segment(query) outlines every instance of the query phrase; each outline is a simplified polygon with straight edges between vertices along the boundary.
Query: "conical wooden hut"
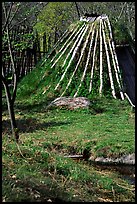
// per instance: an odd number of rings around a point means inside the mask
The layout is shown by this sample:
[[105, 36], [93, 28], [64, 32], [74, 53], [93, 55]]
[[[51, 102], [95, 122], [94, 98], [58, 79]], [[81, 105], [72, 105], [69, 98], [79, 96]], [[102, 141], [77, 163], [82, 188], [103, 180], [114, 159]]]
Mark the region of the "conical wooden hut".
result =
[[91, 96], [95, 94], [100, 96], [110, 94], [116, 99], [118, 94], [123, 101], [124, 99], [123, 86], [123, 82], [119, 65], [116, 52], [115, 45], [113, 38], [112, 30], [111, 25], [109, 19], [107, 15], [85, 15], [76, 23], [71, 25], [68, 29], [57, 42], [49, 53], [43, 61], [41, 65], [49, 68], [45, 68], [45, 74], [44, 72], [42, 79], [46, 81], [47, 76], [51, 78], [49, 79], [47, 85], [42, 93], [45, 94], [52, 87], [56, 93], [60, 96]]

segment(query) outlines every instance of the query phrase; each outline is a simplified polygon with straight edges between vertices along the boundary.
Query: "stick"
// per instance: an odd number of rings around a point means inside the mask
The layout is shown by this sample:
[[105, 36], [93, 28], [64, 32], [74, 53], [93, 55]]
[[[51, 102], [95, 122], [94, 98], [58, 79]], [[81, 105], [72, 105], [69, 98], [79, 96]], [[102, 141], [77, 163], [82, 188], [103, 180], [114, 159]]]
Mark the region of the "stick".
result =
[[102, 23], [102, 19], [100, 19], [100, 84], [99, 93], [101, 97], [102, 93], [103, 81], [102, 77], [103, 71], [102, 57], [102, 35], [101, 31]]
[[[54, 63], [51, 68], [53, 68], [58, 61], [65, 52], [73, 40], [76, 38], [77, 35], [78, 35], [82, 28], [84, 27], [84, 25], [79, 30], [70, 42], [69, 41], [76, 31], [77, 29], [74, 30], [75, 32], [72, 33], [72, 34], [64, 44], [61, 49], [59, 50], [59, 52], [56, 54], [55, 57], [51, 60], [51, 64], [54, 60], [55, 59], [58, 53], [60, 53], [64, 49], [64, 50]], [[67, 45], [67, 43], [69, 44]], [[68, 42], [69, 42], [69, 43]], [[67, 45], [67, 46], [66, 45]], [[65, 48], [65, 49], [64, 49]]]
[[98, 33], [98, 29], [96, 35], [94, 50], [93, 53], [93, 58], [91, 72], [90, 82], [89, 91], [90, 94], [92, 87], [93, 73], [95, 65], [95, 59], [96, 49], [97, 43]]
[[129, 97], [126, 93], [124, 93], [126, 97], [130, 103], [132, 107], [136, 107], [135, 106], [132, 102]]
[[68, 65], [65, 70], [63, 74], [64, 75], [62, 75], [60, 80], [55, 88], [55, 91], [57, 89], [60, 83], [63, 79], [67, 71], [70, 66], [71, 63], [74, 58], [77, 51], [79, 47], [86, 32], [89, 26], [88, 24], [86, 27], [86, 30], [84, 27], [85, 30], [82, 35], [82, 36], [77, 45], [73, 52], [72, 56], [68, 64]]
[[77, 38], [71, 49], [66, 57], [66, 58], [62, 66], [63, 68], [64, 66], [65, 65], [68, 58], [74, 49], [80, 38], [82, 33], [83, 33], [84, 29], [83, 29], [80, 34]]
[[[78, 34], [84, 25], [83, 25], [73, 38], [69, 43], [66, 47], [66, 45], [71, 38], [75, 33], [77, 30], [79, 26], [77, 26], [77, 27], [73, 32], [66, 42], [64, 44], [59, 51], [53, 58], [50, 62], [51, 64], [53, 62], [56, 57], [58, 53], [60, 53], [64, 48], [65, 46], [65, 49], [57, 59], [54, 63], [51, 68], [55, 67], [54, 66], [65, 52], [71, 43], [73, 39], [75, 39]], [[46, 73], [47, 72], [45, 72], [42, 78], [43, 79], [45, 77]]]
[[131, 189], [125, 186], [124, 186], [117, 184], [119, 187], [132, 191], [135, 191], [135, 188], [133, 188]]
[[76, 159], [83, 158], [83, 155], [67, 155], [63, 157], [68, 158]]
[[41, 66], [43, 66], [43, 65], [47, 60], [55, 49], [56, 49], [60, 42], [61, 43], [64, 39], [65, 38], [68, 36], [69, 32], [67, 29], [62, 36], [61, 36], [53, 47], [53, 48], [49, 53], [46, 58], [42, 63]]
[[[122, 88], [119, 80], [118, 72], [117, 71], [116, 64], [113, 52], [112, 47], [110, 40], [110, 38], [108, 39], [109, 45], [109, 46], [111, 53], [113, 63], [115, 71], [116, 78], [120, 91], [121, 99], [124, 100], [124, 96], [122, 90], [121, 92]], [[106, 24], [104, 21], [105, 28], [107, 28]]]
[[[75, 94], [74, 93], [74, 97], [76, 97], [80, 88], [85, 77], [85, 76], [89, 62], [89, 61], [91, 54], [91, 49], [93, 42], [94, 35], [95, 31], [95, 28], [92, 33], [92, 35], [89, 49], [88, 54], [88, 55], [85, 67], [83, 74], [81, 78], [81, 81], [77, 90]], [[96, 44], [98, 35], [98, 30], [97, 30], [95, 42], [95, 46], [96, 48]]]
[[76, 72], [81, 61], [83, 55], [88, 42], [89, 37], [91, 32], [93, 28], [93, 24], [92, 23], [91, 28], [90, 30], [87, 38], [82, 49], [81, 54], [78, 61], [74, 71], [71, 76], [69, 81], [64, 91], [61, 96], [63, 96], [66, 91], [68, 88], [71, 82], [73, 77]]
[[105, 35], [103, 22], [102, 21], [102, 26], [103, 38], [105, 46], [107, 61], [108, 69], [110, 82], [112, 91], [113, 98], [114, 97], [116, 100], [115, 91], [112, 75], [111, 68], [109, 56], [108, 49], [106, 41], [106, 39]]
[[116, 52], [115, 49], [115, 47], [113, 39], [111, 27], [108, 17], [106, 17], [108, 26], [110, 33], [109, 31], [110, 35], [110, 38], [112, 43], [112, 47], [114, 55], [115, 61], [116, 61], [116, 65], [118, 72], [121, 83], [122, 85], [122, 79], [120, 73], [119, 65]]

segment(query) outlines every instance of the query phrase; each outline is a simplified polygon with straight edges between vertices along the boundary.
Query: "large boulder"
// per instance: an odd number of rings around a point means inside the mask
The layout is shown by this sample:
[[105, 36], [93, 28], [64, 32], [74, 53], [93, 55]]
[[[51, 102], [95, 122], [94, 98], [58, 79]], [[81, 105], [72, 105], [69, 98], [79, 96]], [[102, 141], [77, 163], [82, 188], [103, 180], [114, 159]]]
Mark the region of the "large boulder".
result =
[[91, 103], [90, 100], [85, 97], [61, 97], [57, 98], [49, 104], [47, 108], [54, 107], [58, 107], [62, 108], [63, 107], [71, 110], [79, 108], [88, 108]]

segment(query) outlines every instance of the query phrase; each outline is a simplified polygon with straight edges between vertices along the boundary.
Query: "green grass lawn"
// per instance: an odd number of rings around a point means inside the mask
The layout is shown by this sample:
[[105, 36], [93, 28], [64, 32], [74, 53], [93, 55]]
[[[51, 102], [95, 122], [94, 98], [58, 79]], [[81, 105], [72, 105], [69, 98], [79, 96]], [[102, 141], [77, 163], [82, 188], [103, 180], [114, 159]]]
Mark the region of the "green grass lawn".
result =
[[2, 135], [3, 139], [2, 150], [2, 160], [3, 164], [2, 169], [2, 187], [3, 201], [27, 202], [42, 201], [54, 201], [58, 202], [63, 201], [106, 202], [115, 201], [124, 202], [122, 201], [134, 202], [135, 196], [135, 191], [134, 187], [121, 177], [119, 173], [114, 171], [97, 169], [85, 161], [79, 161], [68, 158], [64, 158], [64, 155], [75, 154], [82, 154], [85, 149], [89, 150], [91, 155], [95, 157], [100, 156], [117, 158], [125, 154], [133, 153], [135, 150], [135, 115], [127, 101], [123, 101], [104, 98], [96, 98], [92, 100], [92, 104], [90, 108], [85, 110], [74, 110], [56, 109], [46, 110], [47, 101], [39, 103], [33, 102], [29, 98], [22, 100], [17, 99], [15, 108], [17, 123], [20, 130], [20, 139], [19, 146], [22, 153], [25, 158], [22, 157], [10, 133], [10, 123], [8, 118], [7, 111], [3, 111], [3, 115], [2, 119], [3, 125]]

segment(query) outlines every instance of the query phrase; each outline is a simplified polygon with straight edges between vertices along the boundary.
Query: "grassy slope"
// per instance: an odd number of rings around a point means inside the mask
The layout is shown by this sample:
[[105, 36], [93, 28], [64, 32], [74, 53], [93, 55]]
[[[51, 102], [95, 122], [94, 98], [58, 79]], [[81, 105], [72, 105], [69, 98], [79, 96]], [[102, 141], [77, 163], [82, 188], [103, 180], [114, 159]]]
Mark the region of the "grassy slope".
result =
[[45, 111], [45, 105], [31, 104], [29, 100], [24, 102], [18, 100], [16, 104], [16, 114], [18, 125], [20, 129], [20, 148], [26, 160], [21, 157], [17, 148], [13, 140], [9, 140], [7, 136], [9, 135], [8, 130], [7, 115], [5, 111], [3, 118], [7, 131], [3, 131], [3, 199], [7, 201], [45, 201], [49, 200], [56, 201], [90, 201], [94, 202], [103, 201], [134, 201], [134, 188], [122, 179], [118, 173], [106, 170], [100, 171], [89, 165], [85, 162], [77, 162], [63, 157], [63, 155], [70, 154], [81, 154], [85, 148], [89, 149], [92, 155], [97, 156], [111, 156], [111, 157], [134, 152], [134, 113], [131, 113], [130, 107], [126, 101], [123, 102], [109, 99], [95, 99], [92, 107], [88, 110], [79, 110], [75, 111], [63, 110], [51, 110]]
[[22, 158], [14, 141], [10, 136], [10, 125], [7, 114], [7, 111], [3, 111], [3, 144], [2, 148], [3, 152], [3, 201], [45, 201], [49, 200], [56, 201], [89, 201], [93, 202], [104, 201], [134, 201], [134, 188], [126, 181], [122, 179], [118, 173], [105, 170], [100, 171], [87, 163], [83, 161], [77, 162], [63, 156], [67, 154], [82, 154], [85, 149], [88, 149], [93, 156], [103, 156], [118, 157], [124, 154], [132, 153], [135, 151], [134, 140], [134, 131], [135, 127], [134, 120], [134, 115], [127, 101], [123, 101], [106, 98], [91, 98], [92, 104], [88, 110], [77, 110], [73, 111], [62, 109], [58, 109], [46, 110], [46, 104], [59, 94], [52, 91], [52, 86], [47, 94], [41, 94], [51, 80], [49, 71], [47, 74], [48, 78], [41, 80], [46, 67], [38, 67], [20, 82], [17, 94], [17, 100], [15, 106], [16, 117], [18, 126], [20, 130], [20, 148], [23, 154], [26, 159]]

